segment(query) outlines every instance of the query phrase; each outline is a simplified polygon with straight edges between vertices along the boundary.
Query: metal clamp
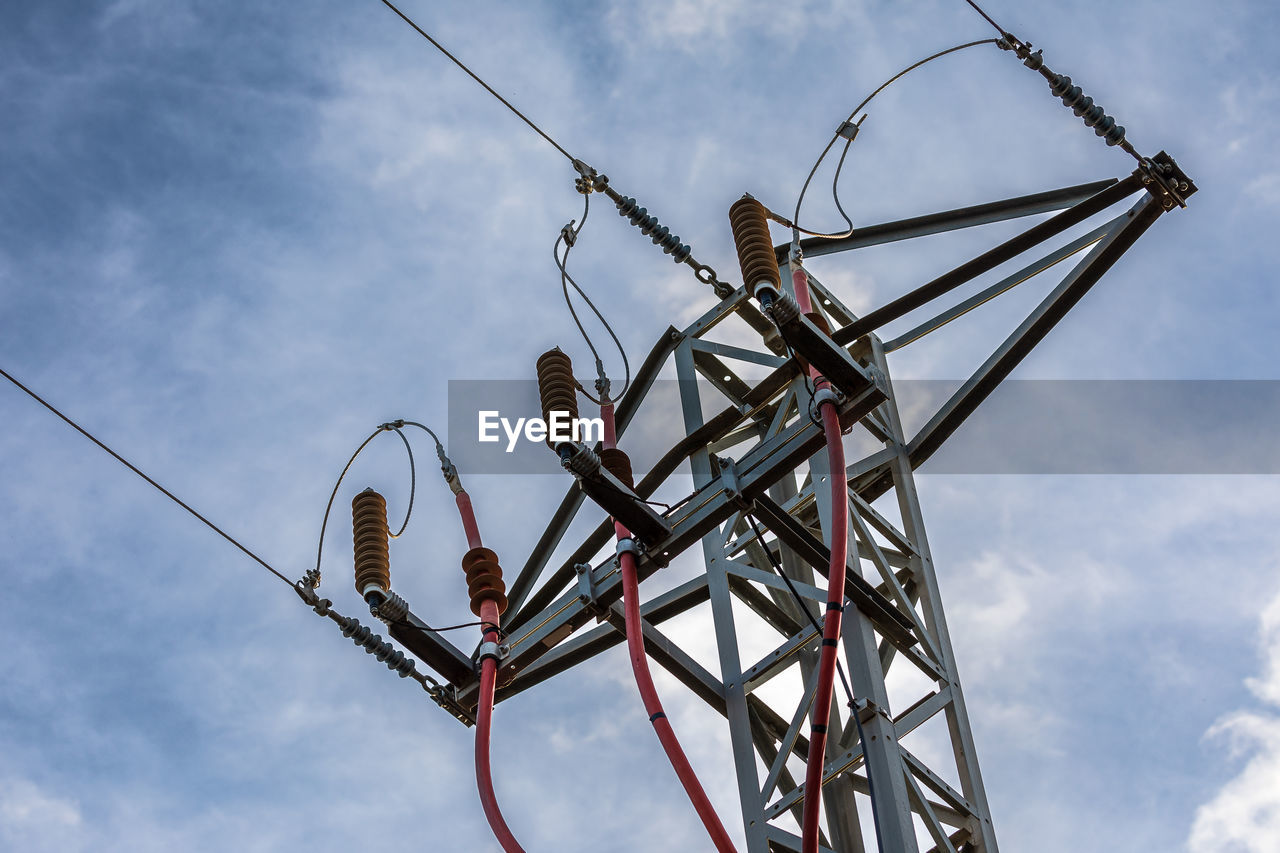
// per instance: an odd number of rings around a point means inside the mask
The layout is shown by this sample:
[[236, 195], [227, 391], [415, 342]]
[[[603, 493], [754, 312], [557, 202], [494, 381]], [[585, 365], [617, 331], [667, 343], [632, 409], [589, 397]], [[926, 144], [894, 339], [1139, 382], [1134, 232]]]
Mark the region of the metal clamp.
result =
[[817, 390], [812, 399], [812, 405], [816, 410], [824, 403], [829, 403], [837, 407], [842, 400], [842, 396], [835, 390], [828, 386]]
[[507, 658], [510, 653], [509, 645], [501, 644], [492, 641], [488, 641], [481, 644], [477, 653], [477, 661], [482, 661], [489, 657], [499, 662]]
[[623, 553], [629, 553], [638, 561], [642, 554], [642, 550], [634, 538], [630, 537], [626, 537], [618, 540], [616, 547], [616, 554], [619, 558]]

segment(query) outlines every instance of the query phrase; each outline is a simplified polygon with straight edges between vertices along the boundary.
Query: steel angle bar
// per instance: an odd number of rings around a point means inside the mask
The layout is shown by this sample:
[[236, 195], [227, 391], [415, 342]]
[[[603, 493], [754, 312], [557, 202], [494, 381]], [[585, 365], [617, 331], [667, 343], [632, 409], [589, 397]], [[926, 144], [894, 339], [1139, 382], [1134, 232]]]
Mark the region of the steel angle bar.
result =
[[798, 662], [798, 654], [819, 639], [820, 633], [816, 628], [809, 626], [786, 640], [772, 651], [767, 653], [755, 664], [745, 669], [742, 674], [742, 682], [744, 690], [749, 693], [781, 672]]
[[850, 511], [850, 520], [860, 542], [864, 544], [869, 552], [870, 559], [883, 579], [883, 584], [888, 590], [888, 599], [896, 604], [898, 611], [908, 616], [914, 626], [916, 638], [919, 642], [922, 651], [941, 669], [942, 661], [934, 640], [904, 589], [899, 582], [893, 569], [858, 512]]
[[779, 742], [777, 754], [772, 761], [760, 795], [762, 802], [767, 802], [777, 787], [786, 769], [786, 765], [795, 749], [797, 741], [812, 704], [816, 691], [818, 671], [816, 666], [806, 680], [801, 696], [787, 731]]
[[1026, 251], [1082, 222], [1143, 188], [1138, 176], [1130, 175], [1071, 207], [906, 294], [897, 298], [833, 333], [832, 339], [841, 344], [847, 344], [916, 309], [1008, 261]]
[[731, 401], [743, 401], [749, 394], [751, 387], [732, 370], [717, 356], [706, 350], [695, 346], [691, 346], [693, 362], [696, 369], [717, 391]]
[[1077, 265], [939, 410], [908, 444], [910, 464], [914, 470], [927, 460], [994, 390], [999, 384], [1136, 241], [1162, 213], [1162, 206], [1148, 194]]
[[[806, 257], [815, 257], [855, 249], [1064, 209], [1087, 199], [1117, 183], [1117, 179], [1111, 178], [1099, 181], [942, 212], [855, 229], [846, 238], [832, 239], [809, 238], [801, 241], [801, 249]], [[789, 245], [775, 246], [775, 253], [781, 264], [788, 257]]]
[[945, 685], [936, 692], [924, 696], [894, 718], [894, 728], [899, 738], [904, 736], [937, 714], [944, 710], [951, 700], [951, 691], [949, 685]]
[[1127, 214], [1123, 214], [1030, 264], [898, 337], [883, 344], [884, 351], [888, 353], [907, 345], [953, 321], [1031, 278], [1045, 271], [1102, 239]]
[[746, 580], [731, 571], [728, 577], [728, 584], [731, 592], [745, 605], [781, 635], [788, 636], [801, 630], [802, 622], [794, 615], [786, 611], [771, 598], [752, 587]]
[[[641, 625], [646, 655], [665, 669], [692, 692], [722, 715], [727, 714], [724, 684], [649, 622], [642, 620]], [[616, 603], [610, 607], [606, 618], [615, 631], [625, 640], [626, 636], [625, 618], [622, 603]]]
[[957, 853], [957, 849], [952, 843], [938, 816], [932, 808], [930, 802], [919, 786], [918, 781], [908, 772], [905, 777], [912, 806], [912, 810], [922, 818], [927, 832], [935, 844], [935, 849], [943, 853]]
[[[968, 815], [972, 817], [977, 815], [975, 808], [964, 796], [955, 790], [909, 751], [899, 743], [899, 747], [908, 776], [919, 779], [948, 805], [957, 811]], [[953, 824], [958, 826], [964, 824]]]
[[[802, 841], [801, 837], [771, 824], [766, 827], [766, 833], [770, 847], [770, 853], [800, 853]], [[818, 846], [819, 853], [838, 853], [821, 842]]]
[[718, 342], [697, 339], [690, 342], [691, 349], [695, 352], [704, 352], [724, 358], [747, 362], [765, 366], [776, 369], [787, 363], [787, 357], [770, 353], [764, 353]]
[[[857, 571], [855, 566], [855, 571], [846, 573], [845, 595], [868, 617], [883, 636], [894, 639], [896, 643], [909, 647], [917, 640], [912, 634], [913, 624], [908, 617], [900, 612]], [[828, 570], [830, 551], [825, 544], [810, 533], [767, 496], [757, 499], [756, 515], [779, 539], [805, 561], [824, 574]]]
[[[624, 639], [608, 624], [564, 642], [517, 676], [511, 683], [497, 691], [498, 701], [527, 689], [623, 643]], [[699, 576], [641, 605], [641, 616], [651, 624], [658, 625], [707, 601], [709, 597], [705, 576]]]

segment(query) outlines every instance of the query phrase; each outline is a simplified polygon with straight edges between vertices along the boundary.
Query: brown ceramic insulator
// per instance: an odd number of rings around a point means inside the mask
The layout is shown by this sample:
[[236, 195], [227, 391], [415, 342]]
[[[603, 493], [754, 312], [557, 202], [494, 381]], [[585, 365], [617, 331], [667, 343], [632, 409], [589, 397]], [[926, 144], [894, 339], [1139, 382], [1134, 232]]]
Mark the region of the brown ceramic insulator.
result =
[[780, 273], [770, 236], [765, 208], [759, 201], [748, 196], [744, 196], [732, 205], [729, 211], [730, 223], [744, 282], [750, 293], [759, 282], [766, 281], [776, 288], [780, 287]]
[[486, 548], [481, 547], [472, 549], [465, 554], [462, 560], [462, 566], [467, 579], [471, 610], [477, 616], [481, 616], [481, 605], [489, 599], [495, 602], [499, 615], [506, 611], [508, 601], [505, 595], [505, 585], [496, 553]]
[[601, 449], [599, 454], [603, 467], [611, 473], [617, 479], [630, 488], [634, 489], [633, 475], [629, 458], [625, 452], [616, 448]]
[[[552, 420], [552, 411], [566, 411], [571, 422], [578, 418], [576, 387], [570, 357], [557, 347], [539, 357], [536, 366], [541, 406], [544, 422], [550, 427]], [[553, 446], [549, 433], [547, 440], [548, 446]]]
[[355, 580], [355, 589], [363, 596], [367, 587], [372, 584], [385, 591], [390, 588], [389, 569], [389, 530], [384, 497], [372, 489], [366, 489], [353, 499], [352, 504]]

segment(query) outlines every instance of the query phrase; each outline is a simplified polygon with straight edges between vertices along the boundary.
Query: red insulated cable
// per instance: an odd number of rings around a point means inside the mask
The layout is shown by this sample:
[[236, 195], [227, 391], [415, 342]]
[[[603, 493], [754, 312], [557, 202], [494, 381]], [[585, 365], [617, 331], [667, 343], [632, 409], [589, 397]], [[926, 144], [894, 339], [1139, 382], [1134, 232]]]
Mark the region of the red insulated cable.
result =
[[[494, 835], [506, 853], [525, 853], [517, 841], [504, 820], [493, 787], [490, 760], [490, 737], [496, 678], [497, 662], [493, 657], [487, 657], [482, 660], [476, 723], [475, 756], [477, 785], [483, 810]], [[482, 605], [481, 619], [485, 624], [485, 640], [497, 642], [498, 634], [497, 624], [499, 616], [496, 605], [493, 601], [487, 600]]]
[[[495, 693], [497, 661], [494, 657], [484, 657], [481, 663], [481, 673], [477, 705], [475, 751], [476, 780], [483, 811], [494, 835], [506, 853], [525, 853], [505, 822], [499, 806], [493, 786], [490, 759], [490, 740]], [[469, 496], [463, 489], [456, 494], [456, 501], [470, 548], [482, 547], [482, 542]], [[495, 600], [487, 599], [481, 603], [482, 636], [485, 642], [500, 642], [500, 616]]]
[[469, 548], [481, 547], [482, 543], [475, 516], [469, 496], [465, 490], [459, 490], [456, 495], [455, 500], [460, 513]]
[[[802, 820], [802, 853], [817, 853], [818, 847], [821, 794], [827, 736], [842, 619], [848, 540], [848, 495], [841, 427], [835, 405], [827, 400], [819, 405], [828, 452], [831, 499], [831, 551], [828, 578], [827, 608], [824, 620], [818, 670], [818, 679], [812, 712]], [[798, 264], [792, 270], [793, 286], [798, 304], [804, 314], [812, 310], [806, 273]], [[818, 389], [829, 387], [811, 367], [810, 372]]]
[[[664, 711], [653, 681], [644, 647], [640, 608], [637, 570], [634, 555], [625, 551], [619, 558], [622, 579], [626, 635], [630, 661], [643, 704], [664, 751], [719, 853], [736, 853], [736, 849], [687, 758]], [[610, 402], [602, 406], [601, 413], [605, 425], [603, 446], [612, 450], [616, 441], [613, 406]], [[623, 525], [615, 521], [615, 533], [619, 540], [631, 537], [630, 531]]]

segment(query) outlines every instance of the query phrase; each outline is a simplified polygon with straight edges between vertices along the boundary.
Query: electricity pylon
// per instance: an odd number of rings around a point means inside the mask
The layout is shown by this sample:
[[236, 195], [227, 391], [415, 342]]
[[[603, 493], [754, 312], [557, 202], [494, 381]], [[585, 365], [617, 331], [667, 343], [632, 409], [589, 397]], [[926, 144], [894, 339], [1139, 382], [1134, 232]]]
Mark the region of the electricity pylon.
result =
[[[824, 850], [845, 853], [864, 850], [864, 824], [873, 822], [883, 851], [920, 851], [922, 838], [935, 851], [987, 851], [998, 849], [914, 479], [916, 471], [1157, 218], [1196, 191], [1194, 185], [1163, 152], [1123, 177], [862, 228], [839, 240], [815, 240], [774, 250], [783, 263], [1049, 212], [1054, 215], [861, 318], [809, 272], [815, 316], [760, 309], [744, 285], [683, 330], [668, 329], [640, 367], [632, 389], [616, 406], [620, 443], [665, 363], [674, 361], [686, 434], [635, 484], [634, 493], [602, 471], [580, 471], [510, 588], [497, 702], [535, 687], [626, 641], [619, 574], [609, 547], [614, 531], [605, 514], [624, 520], [640, 541], [637, 560], [642, 581], [688, 549], [700, 547], [706, 571], [643, 603], [643, 635], [649, 656], [727, 720], [744, 827], [750, 853], [800, 850], [799, 821], [809, 742], [803, 730], [814, 695], [823, 590], [814, 582], [829, 569], [829, 476], [844, 477], [850, 497], [850, 542], [841, 648], [855, 702], [833, 704], [823, 778]], [[1015, 286], [1082, 252], [1076, 264], [914, 436], [905, 433], [891, 379], [892, 353]], [[800, 366], [808, 361], [838, 388], [841, 422], [875, 445], [840, 472], [828, 471], [821, 427], [811, 418], [812, 388]], [[475, 702], [477, 680], [469, 657], [432, 632], [415, 631], [396, 636], [450, 680], [436, 699], [465, 723]], [[716, 635], [719, 674], [712, 673], [661, 629], [665, 620], [699, 610]], [[893, 340], [881, 340], [877, 329], [1008, 263], [1006, 275]], [[688, 461], [696, 492], [664, 513], [643, 503]], [[585, 510], [602, 518], [600, 524], [558, 567], [548, 565], [574, 519]], [[758, 347], [717, 340], [735, 318], [758, 333]], [[744, 657], [740, 638], [771, 633], [775, 648], [757, 659]], [[949, 745], [943, 764], [929, 764], [912, 746], [915, 739]], [[1054, 238], [1064, 241], [1046, 254], [1018, 261]], [[721, 412], [707, 418], [708, 394], [723, 398]], [[764, 379], [747, 381], [744, 366], [771, 371]]]

